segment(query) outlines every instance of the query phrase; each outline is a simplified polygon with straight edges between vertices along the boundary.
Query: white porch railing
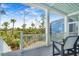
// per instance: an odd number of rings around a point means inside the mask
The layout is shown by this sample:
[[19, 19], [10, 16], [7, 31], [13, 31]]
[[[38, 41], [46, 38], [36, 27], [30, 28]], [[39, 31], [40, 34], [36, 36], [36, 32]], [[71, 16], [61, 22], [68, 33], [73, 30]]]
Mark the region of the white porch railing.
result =
[[[25, 49], [34, 48], [40, 46], [42, 46], [46, 44], [46, 35], [44, 34], [23, 34], [21, 31], [21, 35], [20, 38], [21, 36], [20, 43], [20, 49], [22, 52], [22, 49], [27, 48]], [[66, 33], [52, 33], [50, 36], [51, 41], [52, 40], [61, 41], [65, 38]], [[78, 34], [75, 33], [69, 33], [69, 36], [74, 36]], [[37, 42], [38, 42], [38, 43], [37, 44]], [[39, 44], [39, 42], [40, 42], [40, 43]]]
[[21, 32], [20, 38], [21, 36], [20, 41], [20, 49], [23, 50], [21, 49], [28, 48], [26, 49], [31, 48], [32, 48], [36, 47], [41, 46], [44, 44], [45, 44], [46, 40], [45, 41], [45, 37], [46, 39], [45, 34], [24, 34]]
[[70, 31], [69, 36], [77, 36], [78, 35], [78, 31], [77, 33], [75, 32], [71, 32]]
[[25, 34], [24, 36], [27, 41], [34, 40], [43, 40], [44, 42], [45, 38], [45, 34]]
[[60, 41], [66, 37], [66, 36], [77, 36], [79, 34], [77, 33], [72, 32], [67, 35], [65, 34], [67, 33], [53, 33], [50, 35], [50, 39], [53, 40]]
[[63, 39], [64, 37], [64, 33], [52, 33], [50, 36], [51, 41], [52, 40], [59, 41]]
[[[19, 47], [22, 48], [27, 47], [28, 49], [27, 45], [28, 46], [34, 43], [39, 41], [44, 42], [46, 42], [46, 35], [44, 34], [25, 34], [21, 33], [21, 46], [23, 47]], [[64, 39], [66, 37], [66, 35], [65, 37], [66, 33], [53, 33], [50, 35], [50, 39], [53, 40], [59, 40], [57, 41]], [[75, 36], [79, 34], [76, 33], [69, 33], [67, 36]], [[41, 46], [41, 43], [40, 44]], [[22, 45], [23, 45], [24, 46], [22, 46]]]

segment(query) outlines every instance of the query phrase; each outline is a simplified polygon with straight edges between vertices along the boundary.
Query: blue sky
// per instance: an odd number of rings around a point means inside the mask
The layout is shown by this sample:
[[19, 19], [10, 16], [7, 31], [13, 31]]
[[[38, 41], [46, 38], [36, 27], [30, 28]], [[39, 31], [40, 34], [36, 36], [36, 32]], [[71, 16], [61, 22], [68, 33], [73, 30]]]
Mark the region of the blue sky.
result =
[[[16, 19], [15, 27], [21, 27], [23, 23], [24, 15], [24, 11], [26, 11], [25, 20], [27, 21], [25, 23], [28, 25], [25, 27], [30, 27], [32, 22], [35, 23], [35, 24], [37, 28], [40, 24], [41, 17], [39, 16], [45, 13], [43, 10], [29, 6], [19, 3], [2, 3], [0, 9], [0, 10], [3, 9], [6, 11], [6, 15], [2, 15], [0, 16], [1, 18], [1, 23], [5, 22], [6, 21], [10, 22], [10, 19], [14, 18], [15, 19]], [[63, 17], [56, 14], [52, 13], [52, 15], [50, 12], [50, 20], [53, 21], [61, 18]], [[12, 25], [11, 23], [9, 27], [12, 27]]]

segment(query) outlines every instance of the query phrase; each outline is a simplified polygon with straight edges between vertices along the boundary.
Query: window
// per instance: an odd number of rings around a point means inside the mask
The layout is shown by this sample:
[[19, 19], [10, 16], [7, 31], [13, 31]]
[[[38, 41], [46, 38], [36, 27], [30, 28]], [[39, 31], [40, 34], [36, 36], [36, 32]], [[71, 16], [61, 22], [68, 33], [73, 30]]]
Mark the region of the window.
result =
[[75, 27], [74, 29], [75, 25], [76, 24], [69, 24], [69, 32], [74, 32], [75, 31]]
[[69, 24], [69, 32], [77, 32], [78, 31], [78, 27], [76, 23], [71, 23], [73, 24]]

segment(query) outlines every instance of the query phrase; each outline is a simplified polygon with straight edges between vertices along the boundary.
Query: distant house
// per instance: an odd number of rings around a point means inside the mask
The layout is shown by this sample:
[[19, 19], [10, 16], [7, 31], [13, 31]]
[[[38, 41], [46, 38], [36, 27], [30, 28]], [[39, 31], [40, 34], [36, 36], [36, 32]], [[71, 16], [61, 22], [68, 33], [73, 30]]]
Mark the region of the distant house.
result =
[[64, 19], [58, 19], [60, 20], [53, 21], [51, 22], [50, 27], [51, 29], [51, 33], [57, 33], [64, 32]]

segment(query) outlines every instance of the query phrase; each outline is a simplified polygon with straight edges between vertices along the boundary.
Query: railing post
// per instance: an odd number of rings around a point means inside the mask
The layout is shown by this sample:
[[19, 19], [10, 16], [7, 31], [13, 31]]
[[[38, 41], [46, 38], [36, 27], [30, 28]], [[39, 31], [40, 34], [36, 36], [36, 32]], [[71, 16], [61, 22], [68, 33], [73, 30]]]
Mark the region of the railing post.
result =
[[23, 33], [22, 31], [20, 34], [20, 49], [21, 53], [23, 49], [23, 36], [24, 38]]

